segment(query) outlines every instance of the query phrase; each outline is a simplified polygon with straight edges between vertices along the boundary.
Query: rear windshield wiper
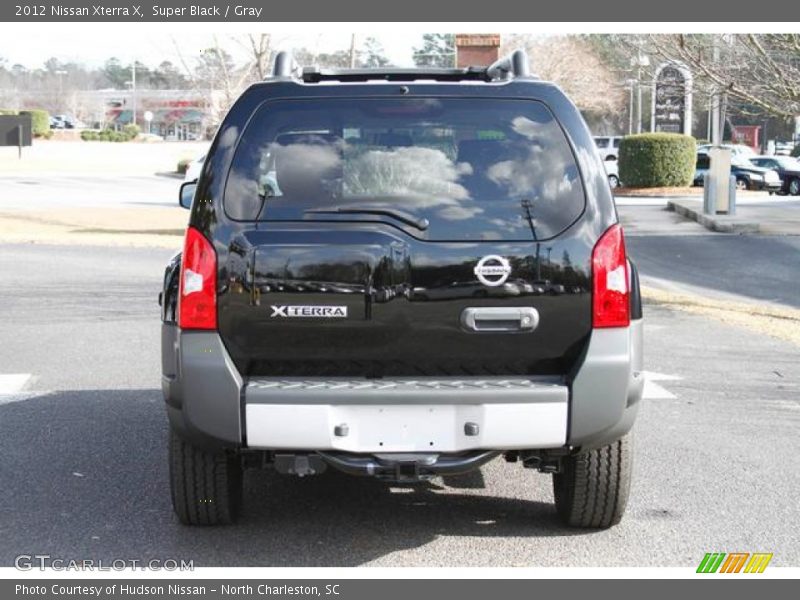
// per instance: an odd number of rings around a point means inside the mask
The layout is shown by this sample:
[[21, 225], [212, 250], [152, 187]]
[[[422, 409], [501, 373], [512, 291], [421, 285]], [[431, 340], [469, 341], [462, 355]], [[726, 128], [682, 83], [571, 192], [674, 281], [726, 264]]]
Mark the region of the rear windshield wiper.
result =
[[323, 214], [372, 214], [390, 217], [396, 220], [416, 228], [421, 231], [427, 230], [429, 226], [429, 222], [427, 218], [417, 217], [404, 211], [388, 208], [377, 208], [343, 206], [331, 208], [314, 208], [305, 210], [304, 213]]

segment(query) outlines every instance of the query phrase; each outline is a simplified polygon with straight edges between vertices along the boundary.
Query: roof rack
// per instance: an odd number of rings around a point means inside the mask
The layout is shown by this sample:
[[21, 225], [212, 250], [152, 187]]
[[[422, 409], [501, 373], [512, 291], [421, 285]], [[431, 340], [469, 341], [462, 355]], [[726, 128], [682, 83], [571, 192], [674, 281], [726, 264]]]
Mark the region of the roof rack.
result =
[[301, 70], [294, 61], [291, 52], [281, 51], [276, 54], [271, 77], [282, 79], [297, 77], [305, 83], [317, 83], [325, 81], [356, 82], [364, 82], [372, 80], [379, 80], [397, 82], [428, 80], [452, 82], [461, 81], [482, 81], [486, 82], [507, 80], [514, 78], [531, 76], [527, 54], [524, 50], [518, 49], [496, 61], [487, 67], [445, 68], [422, 67], [418, 68], [373, 68], [322, 70], [317, 67], [306, 67]]

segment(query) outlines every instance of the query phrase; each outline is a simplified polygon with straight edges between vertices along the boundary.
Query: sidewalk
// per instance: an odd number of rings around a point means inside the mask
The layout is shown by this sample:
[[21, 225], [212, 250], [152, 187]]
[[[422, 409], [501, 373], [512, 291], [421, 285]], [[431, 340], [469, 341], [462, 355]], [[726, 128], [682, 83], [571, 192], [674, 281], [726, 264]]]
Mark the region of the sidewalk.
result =
[[737, 234], [756, 233], [771, 235], [800, 235], [800, 199], [784, 196], [774, 196], [770, 197], [750, 198], [738, 197], [735, 215], [707, 215], [703, 213], [703, 199], [689, 198], [671, 198], [667, 200], [667, 208], [687, 218], [695, 221], [712, 231]]
[[155, 206], [125, 207], [38, 209], [19, 211], [0, 211], [0, 243], [25, 243], [70, 244], [112, 246], [162, 247], [180, 249], [188, 218], [188, 212], [178, 208]]

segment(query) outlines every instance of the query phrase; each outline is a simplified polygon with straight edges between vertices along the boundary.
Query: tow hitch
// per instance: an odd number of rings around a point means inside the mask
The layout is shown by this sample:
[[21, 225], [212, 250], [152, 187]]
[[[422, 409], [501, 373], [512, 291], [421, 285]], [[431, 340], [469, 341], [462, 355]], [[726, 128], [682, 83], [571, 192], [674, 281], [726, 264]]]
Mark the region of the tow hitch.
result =
[[498, 451], [482, 451], [482, 452], [453, 455], [445, 455], [433, 453], [400, 453], [365, 455], [325, 452], [317, 453], [328, 465], [351, 475], [373, 476], [385, 480], [398, 482], [425, 481], [439, 475], [452, 475], [464, 473], [476, 469], [499, 455]]

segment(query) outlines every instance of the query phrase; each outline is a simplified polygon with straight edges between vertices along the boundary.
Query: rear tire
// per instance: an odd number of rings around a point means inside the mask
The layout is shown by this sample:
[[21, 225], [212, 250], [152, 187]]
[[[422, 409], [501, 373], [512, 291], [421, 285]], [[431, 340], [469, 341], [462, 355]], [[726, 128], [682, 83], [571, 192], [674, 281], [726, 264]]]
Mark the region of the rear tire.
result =
[[556, 510], [563, 523], [571, 527], [590, 528], [607, 528], [619, 523], [624, 513], [630, 489], [632, 462], [632, 441], [630, 432], [619, 440], [606, 446], [568, 457], [563, 460], [561, 473], [554, 474], [553, 482]]
[[241, 504], [242, 488], [242, 468], [237, 456], [224, 450], [212, 451], [201, 449], [185, 441], [171, 430], [169, 444], [169, 468], [172, 504], [175, 512], [182, 524], [190, 525], [221, 525], [234, 523], [238, 516]]
[[788, 187], [788, 191], [789, 195], [795, 196], [800, 195], [800, 179], [794, 177], [790, 182]]

